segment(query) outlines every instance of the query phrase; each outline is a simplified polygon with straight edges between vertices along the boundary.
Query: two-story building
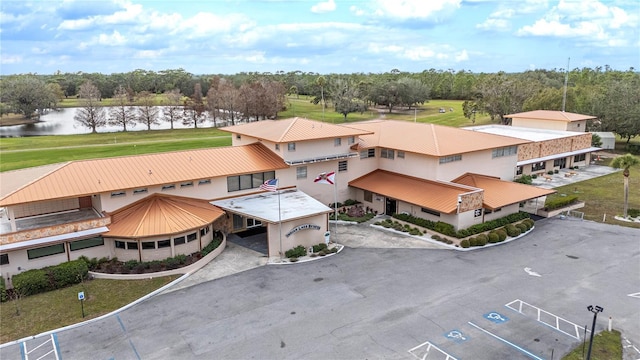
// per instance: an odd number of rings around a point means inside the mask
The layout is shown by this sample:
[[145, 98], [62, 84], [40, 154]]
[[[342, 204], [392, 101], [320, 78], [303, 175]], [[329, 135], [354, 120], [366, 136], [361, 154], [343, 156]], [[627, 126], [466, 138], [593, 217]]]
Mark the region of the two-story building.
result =
[[[323, 241], [329, 227], [328, 214], [333, 210], [326, 205], [337, 200], [355, 199], [382, 215], [403, 212], [450, 223], [459, 229], [517, 211], [523, 201], [548, 195], [552, 191], [510, 182], [517, 162], [518, 147], [528, 145], [528, 140], [436, 125], [383, 120], [337, 125], [299, 118], [263, 121], [222, 128], [232, 134], [232, 146], [226, 147], [78, 161], [1, 173], [0, 207], [4, 209], [0, 222], [0, 270], [5, 278], [22, 271], [76, 259], [80, 256], [147, 261], [198, 251], [211, 242], [215, 233], [224, 234], [264, 228], [269, 256], [276, 256], [297, 245], [309, 246]], [[334, 186], [323, 185], [313, 182], [319, 173], [336, 172]], [[260, 184], [278, 178], [278, 192], [261, 191]]]

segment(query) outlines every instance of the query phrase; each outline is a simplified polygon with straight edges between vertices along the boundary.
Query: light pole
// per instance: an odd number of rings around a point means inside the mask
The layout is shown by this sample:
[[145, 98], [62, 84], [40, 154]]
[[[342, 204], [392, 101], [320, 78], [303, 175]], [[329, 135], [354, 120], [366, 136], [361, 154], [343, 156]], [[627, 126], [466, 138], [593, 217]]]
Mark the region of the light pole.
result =
[[602, 307], [596, 305], [595, 307], [591, 305], [590, 304], [587, 308], [587, 309], [594, 314], [592, 326], [591, 330], [590, 341], [586, 359], [589, 360], [591, 359], [591, 353], [594, 334], [595, 330], [595, 326], [597, 317], [597, 314], [603, 311]]

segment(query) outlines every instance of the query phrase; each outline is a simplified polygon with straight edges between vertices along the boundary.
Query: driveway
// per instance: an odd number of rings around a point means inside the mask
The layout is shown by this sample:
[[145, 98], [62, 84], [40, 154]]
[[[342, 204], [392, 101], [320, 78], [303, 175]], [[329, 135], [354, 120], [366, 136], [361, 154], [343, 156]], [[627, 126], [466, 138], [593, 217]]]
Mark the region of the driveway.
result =
[[[260, 266], [213, 280], [203, 279], [198, 283], [159, 295], [103, 320], [54, 334], [63, 359], [211, 359], [380, 359], [445, 359], [447, 355], [460, 359], [556, 359], [584, 340], [584, 325], [591, 325], [593, 314], [586, 309], [588, 305], [601, 305], [605, 311], [599, 315], [596, 332], [606, 327], [608, 318], [634, 344], [640, 344], [640, 297], [629, 296], [640, 293], [640, 247], [638, 230], [590, 222], [554, 219], [537, 221], [535, 230], [525, 238], [500, 246], [468, 252], [427, 248], [346, 247], [340, 254], [309, 263]], [[343, 234], [345, 245], [350, 232], [357, 237], [360, 230], [379, 241], [388, 235], [372, 229], [341, 226], [338, 235]], [[0, 349], [1, 359], [20, 358], [20, 349], [17, 345]], [[44, 339], [27, 341], [28, 348], [33, 348]]]

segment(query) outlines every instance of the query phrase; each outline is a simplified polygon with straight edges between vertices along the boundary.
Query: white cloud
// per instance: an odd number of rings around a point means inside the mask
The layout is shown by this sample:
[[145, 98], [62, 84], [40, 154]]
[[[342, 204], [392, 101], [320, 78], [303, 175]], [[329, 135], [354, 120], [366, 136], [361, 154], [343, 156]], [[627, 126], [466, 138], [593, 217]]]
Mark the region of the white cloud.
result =
[[505, 31], [511, 29], [511, 24], [509, 20], [503, 19], [488, 18], [482, 23], [476, 25], [476, 28], [483, 30], [492, 31]]
[[0, 63], [3, 64], [18, 64], [22, 62], [23, 60], [22, 56], [15, 56], [3, 54], [2, 58], [1, 56], [0, 59]]
[[455, 56], [455, 61], [458, 62], [462, 62], [468, 60], [469, 58], [468, 54], [466, 50], [463, 50]]
[[127, 1], [118, 3], [125, 9], [117, 11], [110, 15], [102, 15], [92, 16], [82, 19], [66, 20], [62, 21], [58, 28], [60, 30], [82, 30], [90, 28], [94, 26], [114, 25], [128, 23], [133, 23], [140, 20], [140, 17], [143, 12], [143, 7], [139, 4], [133, 4]]
[[127, 39], [123, 36], [115, 29], [112, 34], [100, 34], [95, 42], [98, 44], [106, 46], [119, 46], [123, 45], [127, 43]]
[[311, 11], [314, 13], [324, 13], [331, 12], [336, 10], [336, 4], [334, 0], [328, 0], [326, 1], [317, 3], [311, 7]]
[[405, 0], [401, 1], [395, 0], [374, 0], [370, 7], [370, 12], [353, 5], [350, 9], [353, 13], [359, 16], [367, 15], [382, 18], [388, 18], [396, 20], [413, 20], [413, 19], [437, 21], [443, 17], [448, 17], [456, 10], [460, 8], [462, 0]]

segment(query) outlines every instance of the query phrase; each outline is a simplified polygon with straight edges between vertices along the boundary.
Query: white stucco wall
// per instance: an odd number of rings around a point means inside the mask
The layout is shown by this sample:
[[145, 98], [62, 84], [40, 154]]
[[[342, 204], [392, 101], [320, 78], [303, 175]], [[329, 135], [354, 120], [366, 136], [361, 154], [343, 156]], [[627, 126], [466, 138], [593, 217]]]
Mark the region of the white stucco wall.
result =
[[[311, 246], [324, 242], [324, 234], [328, 229], [328, 218], [326, 214], [312, 216], [307, 218], [294, 220], [282, 223], [282, 249], [283, 257], [285, 252], [299, 245], [301, 245], [308, 249]], [[267, 230], [268, 242], [268, 253], [269, 257], [280, 257], [280, 228], [278, 223], [270, 223]], [[311, 224], [320, 226], [320, 230], [312, 229], [308, 229], [300, 230], [287, 237], [286, 234], [296, 227], [305, 224]]]

